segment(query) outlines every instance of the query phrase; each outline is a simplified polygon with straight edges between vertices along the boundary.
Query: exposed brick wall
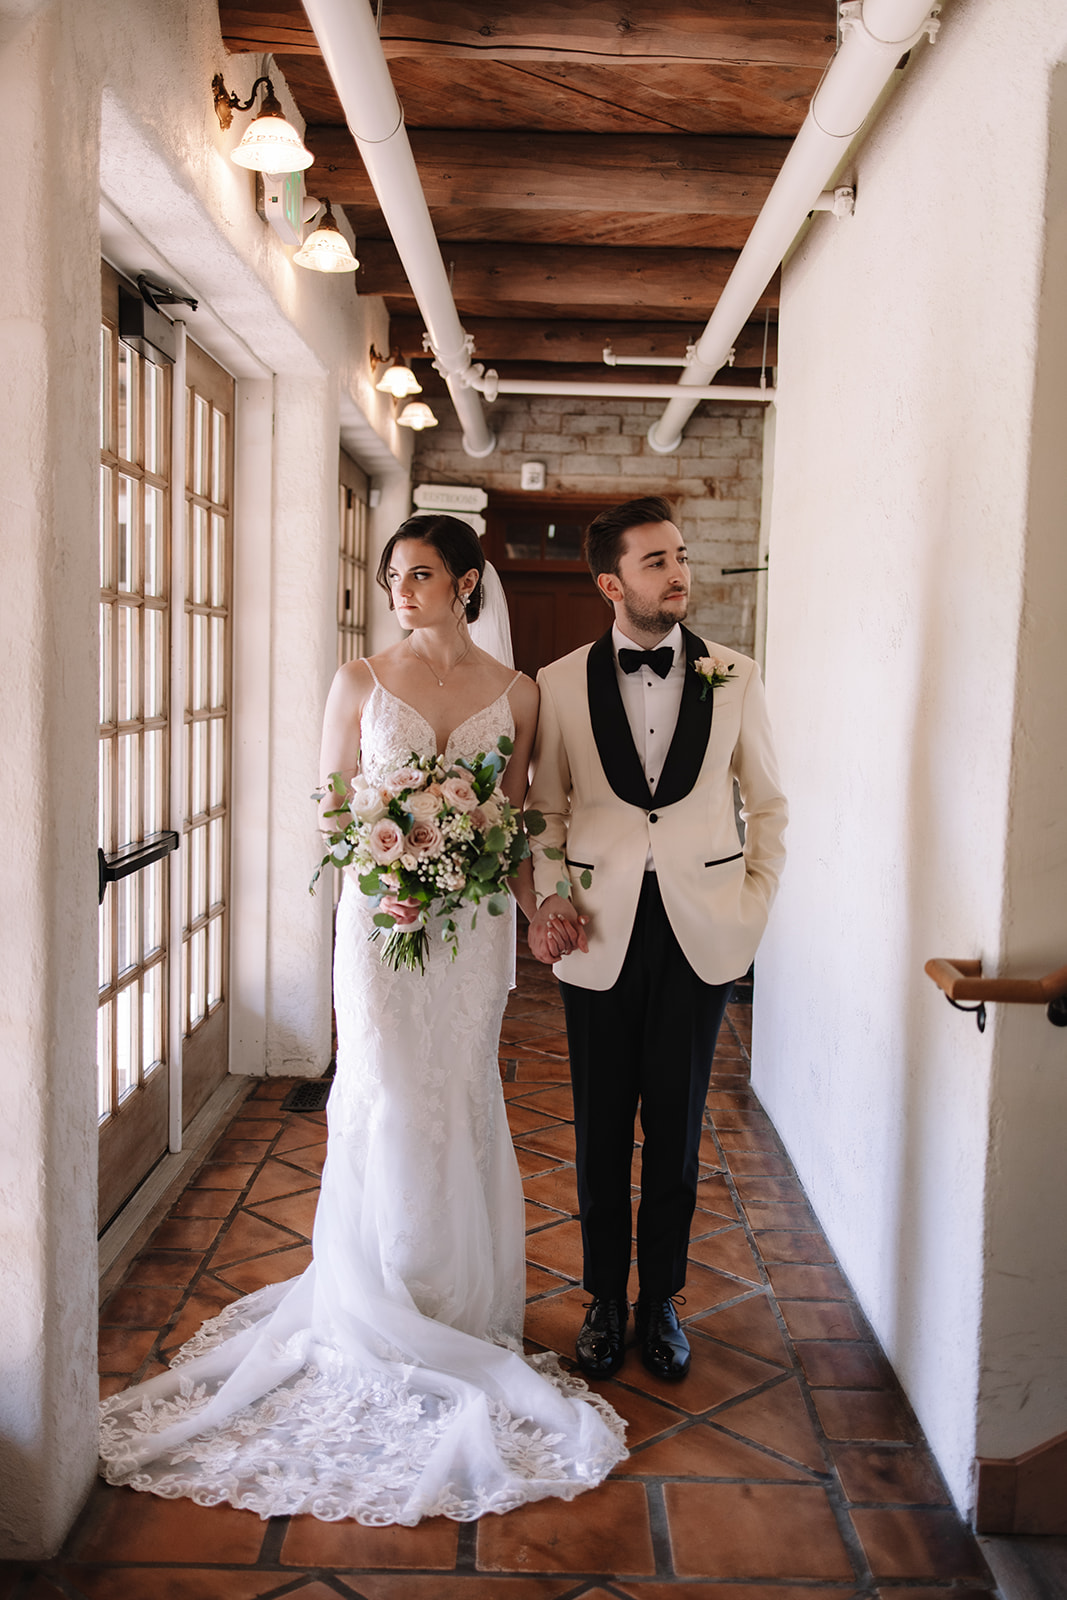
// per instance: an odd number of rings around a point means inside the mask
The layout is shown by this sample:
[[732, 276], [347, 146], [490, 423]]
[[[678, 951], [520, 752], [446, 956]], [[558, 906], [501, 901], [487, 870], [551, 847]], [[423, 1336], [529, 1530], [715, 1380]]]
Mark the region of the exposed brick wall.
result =
[[498, 442], [493, 455], [478, 461], [463, 453], [460, 428], [447, 402], [436, 404], [440, 426], [417, 437], [412, 481], [477, 485], [491, 491], [519, 492], [521, 462], [539, 459], [546, 467], [546, 493], [601, 494], [619, 501], [645, 494], [660, 494], [671, 500], [679, 526], [689, 546], [694, 576], [690, 625], [705, 636], [748, 653], [753, 653], [757, 577], [722, 578], [721, 568], [757, 565], [764, 419], [761, 406], [703, 403], [687, 426], [680, 448], [672, 455], [658, 456], [647, 444], [648, 427], [663, 410], [660, 402], [509, 395], [496, 402], [488, 414]]

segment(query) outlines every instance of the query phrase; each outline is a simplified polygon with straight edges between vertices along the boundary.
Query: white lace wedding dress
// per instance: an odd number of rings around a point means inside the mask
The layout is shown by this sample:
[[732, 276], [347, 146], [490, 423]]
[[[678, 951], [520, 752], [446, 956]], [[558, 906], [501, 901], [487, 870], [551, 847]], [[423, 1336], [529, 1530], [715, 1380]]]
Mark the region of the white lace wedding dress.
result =
[[[569, 1498], [601, 1481], [625, 1453], [620, 1419], [579, 1380], [562, 1374], [554, 1357], [521, 1355], [524, 1278], [523, 1198], [497, 1070], [498, 1035], [511, 971], [511, 918], [479, 917], [475, 931], [463, 925], [456, 962], [432, 929], [425, 974], [391, 971], [368, 938], [374, 907], [347, 882], [338, 909], [335, 970], [339, 1062], [328, 1108], [329, 1144], [313, 1236], [314, 1262], [299, 1278], [255, 1292], [210, 1321], [178, 1354], [170, 1371], [104, 1402], [101, 1452], [108, 1481], [205, 1504], [224, 1502], [268, 1515], [308, 1512], [321, 1519], [410, 1524], [439, 1513], [463, 1521], [552, 1495]], [[364, 708], [362, 768], [373, 782], [402, 764], [410, 752], [434, 753], [435, 736], [421, 715], [378, 685]], [[453, 731], [447, 758], [491, 750], [513, 728], [507, 694]]]

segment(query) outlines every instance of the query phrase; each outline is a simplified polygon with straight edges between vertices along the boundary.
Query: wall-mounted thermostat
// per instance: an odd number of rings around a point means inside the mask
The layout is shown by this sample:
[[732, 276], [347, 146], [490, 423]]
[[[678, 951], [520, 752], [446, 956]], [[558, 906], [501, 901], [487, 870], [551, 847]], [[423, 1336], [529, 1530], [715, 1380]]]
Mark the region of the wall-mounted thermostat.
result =
[[529, 461], [521, 464], [520, 485], [522, 490], [543, 490], [545, 486], [545, 466], [543, 462]]

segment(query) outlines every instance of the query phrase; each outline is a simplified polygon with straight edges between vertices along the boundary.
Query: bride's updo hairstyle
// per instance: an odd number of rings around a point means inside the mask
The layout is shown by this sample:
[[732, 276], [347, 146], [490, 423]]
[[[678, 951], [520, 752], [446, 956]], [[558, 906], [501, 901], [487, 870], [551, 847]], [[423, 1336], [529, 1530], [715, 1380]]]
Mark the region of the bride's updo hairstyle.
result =
[[485, 559], [478, 537], [469, 525], [457, 518], [442, 513], [429, 513], [412, 516], [402, 523], [386, 544], [376, 572], [376, 581], [389, 596], [390, 610], [393, 603], [387, 576], [396, 543], [405, 540], [416, 540], [430, 545], [436, 550], [452, 578], [455, 596], [459, 595], [458, 580], [471, 570], [477, 570], [478, 578], [464, 613], [468, 622], [473, 622], [480, 614], [483, 597], [482, 575], [485, 567]]

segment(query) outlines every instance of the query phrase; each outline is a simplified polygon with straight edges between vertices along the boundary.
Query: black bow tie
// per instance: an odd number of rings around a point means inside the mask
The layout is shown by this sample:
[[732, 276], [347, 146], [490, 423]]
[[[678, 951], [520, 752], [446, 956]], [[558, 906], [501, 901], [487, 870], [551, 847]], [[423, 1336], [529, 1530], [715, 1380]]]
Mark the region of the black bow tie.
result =
[[654, 649], [641, 651], [621, 647], [618, 652], [619, 663], [625, 673], [631, 674], [638, 670], [642, 665], [646, 665], [662, 679], [666, 678], [674, 663], [674, 649], [668, 645]]

